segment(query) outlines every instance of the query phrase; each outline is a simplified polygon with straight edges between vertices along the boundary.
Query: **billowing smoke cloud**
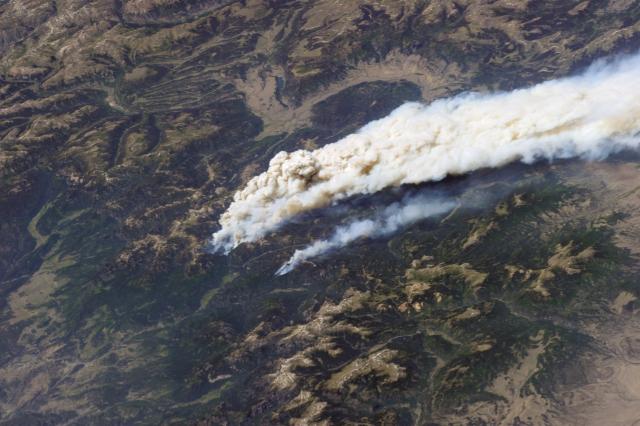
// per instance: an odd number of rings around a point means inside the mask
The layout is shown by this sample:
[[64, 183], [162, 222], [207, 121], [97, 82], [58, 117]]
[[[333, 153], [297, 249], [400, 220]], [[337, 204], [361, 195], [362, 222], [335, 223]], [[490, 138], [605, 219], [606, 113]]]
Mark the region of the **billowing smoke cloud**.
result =
[[275, 275], [283, 275], [291, 271], [304, 261], [327, 253], [331, 251], [345, 246], [354, 240], [364, 237], [378, 237], [390, 234], [403, 227], [408, 226], [420, 220], [445, 213], [453, 209], [458, 204], [451, 199], [446, 199], [425, 195], [420, 195], [411, 197], [405, 197], [404, 201], [394, 203], [372, 218], [354, 221], [344, 226], [338, 227], [329, 239], [317, 241], [303, 249], [295, 251], [291, 258], [279, 268]]
[[539, 159], [579, 157], [590, 159], [598, 159], [625, 148], [637, 148], [640, 143], [640, 54], [619, 60], [594, 64], [582, 75], [546, 82], [529, 88], [494, 94], [466, 94], [436, 101], [429, 105], [410, 103], [403, 105], [386, 117], [368, 124], [356, 133], [314, 151], [301, 150], [290, 153], [280, 152], [271, 160], [268, 170], [249, 181], [245, 188], [237, 192], [231, 205], [220, 219], [221, 229], [213, 235], [212, 244], [213, 250], [228, 251], [243, 242], [254, 241], [280, 225], [295, 214], [317, 208], [356, 194], [370, 194], [390, 186], [439, 180], [449, 175], [463, 174], [480, 168], [497, 167], [516, 160], [530, 163]]

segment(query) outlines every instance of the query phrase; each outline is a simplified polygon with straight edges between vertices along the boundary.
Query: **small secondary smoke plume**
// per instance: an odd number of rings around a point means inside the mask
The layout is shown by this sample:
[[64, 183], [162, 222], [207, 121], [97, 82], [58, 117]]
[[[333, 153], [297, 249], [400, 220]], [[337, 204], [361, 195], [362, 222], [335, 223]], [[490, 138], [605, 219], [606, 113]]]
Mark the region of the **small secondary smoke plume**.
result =
[[515, 161], [530, 163], [539, 159], [579, 157], [590, 159], [598, 159], [625, 148], [637, 148], [640, 144], [640, 55], [610, 62], [597, 62], [581, 75], [542, 83], [529, 88], [494, 94], [466, 94], [436, 101], [429, 105], [410, 103], [403, 105], [386, 117], [368, 124], [357, 132], [314, 151], [301, 150], [290, 153], [280, 152], [271, 160], [268, 170], [250, 180], [244, 189], [237, 192], [232, 203], [220, 219], [221, 229], [212, 236], [212, 249], [227, 252], [243, 242], [254, 241], [298, 213], [329, 205], [333, 202], [357, 194], [371, 194], [390, 186], [440, 180], [448, 175], [463, 174], [480, 168], [497, 167]]
[[453, 200], [432, 197], [424, 195], [419, 195], [394, 203], [387, 207], [379, 214], [373, 218], [355, 221], [347, 225], [338, 227], [329, 239], [317, 241], [301, 250], [296, 250], [290, 259], [278, 269], [275, 275], [282, 275], [286, 274], [294, 269], [305, 260], [325, 254], [330, 251], [343, 247], [355, 240], [364, 237], [378, 237], [390, 234], [403, 227], [408, 226], [420, 220], [445, 213], [453, 209], [457, 204]]

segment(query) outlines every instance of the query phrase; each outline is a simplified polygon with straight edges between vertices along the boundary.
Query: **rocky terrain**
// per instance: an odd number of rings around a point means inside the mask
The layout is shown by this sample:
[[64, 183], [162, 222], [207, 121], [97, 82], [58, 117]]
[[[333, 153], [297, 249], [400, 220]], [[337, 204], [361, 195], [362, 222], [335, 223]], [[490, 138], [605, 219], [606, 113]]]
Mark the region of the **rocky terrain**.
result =
[[[640, 235], [639, 158], [626, 152], [605, 163], [564, 162], [513, 167], [447, 180], [438, 186], [470, 202], [441, 220], [426, 221], [388, 239], [367, 240], [280, 278], [272, 275], [294, 250], [345, 218], [330, 210], [318, 212], [253, 245], [245, 244], [226, 257], [202, 250], [236, 189], [261, 170], [277, 151], [321, 146], [334, 141], [408, 100], [430, 101], [464, 91], [506, 90], [577, 72], [596, 58], [640, 49], [640, 2], [631, 0], [587, 1], [432, 0], [380, 1], [194, 0], [0, 0], [0, 275], [0, 424], [359, 424], [633, 424], [640, 392], [637, 267]], [[369, 209], [376, 201], [352, 200], [355, 209]], [[377, 196], [382, 201], [402, 195], [390, 190]]]

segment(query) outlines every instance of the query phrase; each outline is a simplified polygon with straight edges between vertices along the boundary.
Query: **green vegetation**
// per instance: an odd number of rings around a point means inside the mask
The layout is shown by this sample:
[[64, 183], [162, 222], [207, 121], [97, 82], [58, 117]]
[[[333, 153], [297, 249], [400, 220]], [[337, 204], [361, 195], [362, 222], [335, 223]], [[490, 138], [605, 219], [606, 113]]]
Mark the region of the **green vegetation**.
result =
[[[568, 74], [604, 54], [634, 50], [639, 46], [640, 4], [604, 7], [597, 2], [432, 2], [413, 0], [375, 4], [365, 1], [274, 2], [90, 0], [74, 11], [64, 2], [32, 0], [23, 8], [19, 1], [0, 1], [0, 402], [0, 421], [15, 424], [66, 423], [89, 424], [269, 424], [306, 423], [369, 424], [491, 423], [495, 420], [476, 416], [473, 408], [486, 403], [499, 413], [523, 395], [543, 399], [553, 407], [559, 387], [580, 382], [573, 362], [601, 350], [604, 343], [591, 333], [595, 325], [637, 308], [637, 276], [633, 262], [637, 205], [627, 203], [637, 189], [612, 172], [605, 176], [571, 169], [571, 163], [519, 165], [449, 179], [432, 186], [402, 188], [346, 202], [349, 208], [311, 212], [256, 244], [240, 246], [226, 258], [203, 250], [235, 190], [264, 168], [278, 151], [322, 146], [352, 132], [408, 101], [429, 101], [468, 90], [509, 89]], [[440, 222], [427, 220], [386, 239], [363, 240], [282, 277], [272, 275], [292, 251], [349, 219], [367, 216], [372, 206], [397, 200], [404, 192], [437, 188], [460, 197], [463, 206]], [[612, 168], [635, 167], [638, 159], [626, 155], [611, 162]], [[504, 384], [505, 375], [523, 378], [512, 395]], [[621, 295], [619, 307], [608, 307]]]

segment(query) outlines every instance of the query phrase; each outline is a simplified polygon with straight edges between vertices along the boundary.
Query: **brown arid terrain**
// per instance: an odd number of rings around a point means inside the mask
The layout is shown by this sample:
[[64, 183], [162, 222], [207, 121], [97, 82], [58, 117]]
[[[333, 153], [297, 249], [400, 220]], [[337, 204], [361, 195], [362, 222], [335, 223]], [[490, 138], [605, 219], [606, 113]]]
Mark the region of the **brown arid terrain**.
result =
[[[360, 243], [328, 260], [319, 259], [282, 278], [272, 275], [295, 248], [326, 231], [317, 216], [288, 224], [282, 233], [240, 247], [227, 256], [209, 254], [204, 248], [235, 191], [263, 169], [277, 151], [324, 146], [408, 101], [431, 101], [466, 91], [507, 90], [578, 72], [597, 58], [640, 50], [640, 1], [382, 0], [0, 0], [0, 425], [83, 424], [496, 425], [630, 425], [640, 422], [640, 355], [638, 265], [640, 253], [640, 157], [624, 152], [605, 162], [564, 161], [486, 171], [445, 181], [441, 186], [469, 200], [484, 199], [479, 208], [457, 209], [442, 220], [420, 224], [390, 238]], [[336, 223], [338, 212], [325, 215]]]

